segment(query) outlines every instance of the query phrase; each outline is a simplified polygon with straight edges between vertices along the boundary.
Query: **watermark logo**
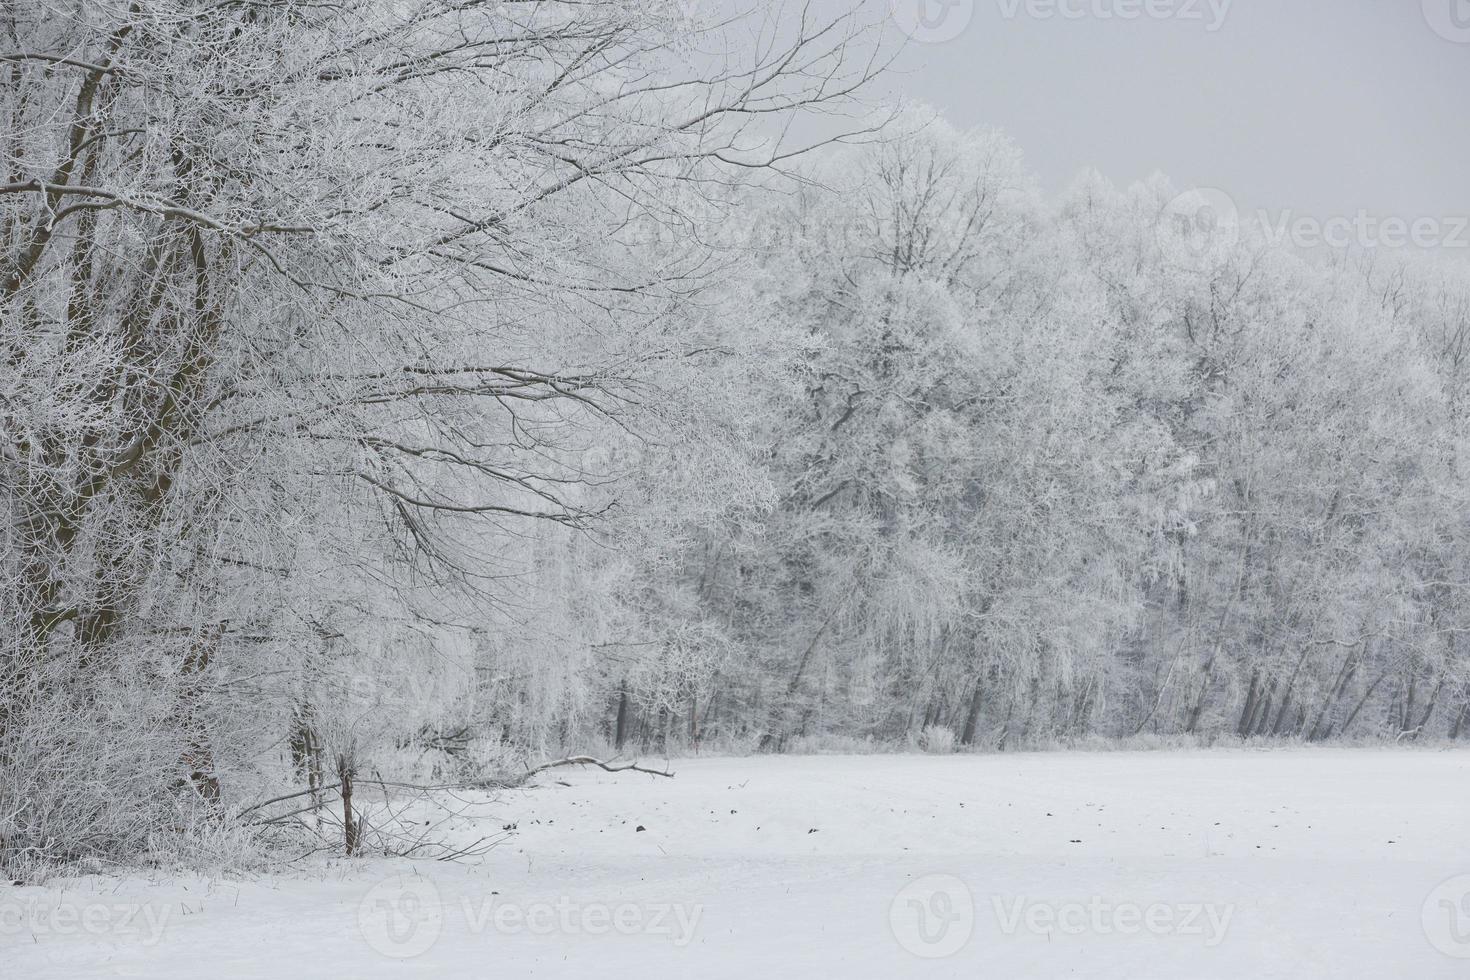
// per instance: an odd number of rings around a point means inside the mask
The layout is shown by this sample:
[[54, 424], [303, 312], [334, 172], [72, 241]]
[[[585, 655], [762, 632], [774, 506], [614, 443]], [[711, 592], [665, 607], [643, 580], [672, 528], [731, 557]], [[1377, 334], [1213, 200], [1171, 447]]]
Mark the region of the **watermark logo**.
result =
[[[1224, 943], [1236, 908], [1231, 904], [1203, 902], [1115, 902], [1096, 895], [1080, 900], [1033, 899], [1023, 895], [991, 895], [989, 905], [998, 932], [1006, 936], [1025, 934], [1046, 937], [1092, 935], [1145, 935], [1191, 938], [1207, 949]], [[977, 912], [972, 893], [963, 881], [951, 875], [936, 874], [919, 878], [902, 889], [892, 900], [889, 912], [890, 928], [900, 947], [918, 957], [936, 959], [955, 955], [970, 942], [977, 923]], [[1467, 909], [1466, 930], [1470, 934], [1470, 909]]]
[[564, 895], [552, 901], [516, 902], [491, 896], [465, 897], [453, 903], [444, 902], [436, 885], [425, 877], [390, 878], [373, 886], [359, 903], [358, 922], [362, 938], [375, 951], [392, 959], [408, 959], [424, 954], [436, 943], [451, 918], [471, 936], [498, 935], [524, 935], [651, 936], [665, 939], [678, 948], [686, 946], [695, 938], [704, 908], [699, 904], [667, 903], [579, 903]]
[[678, 903], [578, 903], [563, 895], [555, 901], [523, 903], [485, 900], [476, 903], [467, 899], [460, 905], [470, 933], [478, 935], [490, 930], [503, 935], [527, 933], [534, 935], [651, 936], [665, 939], [678, 949], [687, 946], [695, 937], [703, 911], [703, 905]]
[[1025, 17], [1037, 20], [1059, 20], [1076, 21], [1085, 20], [1108, 21], [1166, 20], [1201, 24], [1209, 34], [1219, 31], [1227, 20], [1234, 0], [996, 0], [1002, 17], [1009, 20]]
[[396, 959], [407, 959], [421, 955], [433, 946], [444, 928], [443, 906], [437, 887], [426, 877], [388, 879], [370, 889], [359, 904], [358, 923], [360, 933], [370, 948], [384, 956]]
[[1421, 907], [1421, 920], [1426, 938], [1435, 949], [1446, 956], [1461, 959], [1470, 959], [1470, 874], [1462, 874], [1446, 880], [1429, 893]]
[[899, 27], [908, 36], [919, 43], [941, 43], [953, 40], [961, 35], [969, 25], [974, 15], [974, 0], [890, 0], [890, 9], [892, 17]]
[[17, 899], [0, 899], [0, 936], [29, 936], [37, 939], [48, 936], [67, 937], [81, 935], [120, 937], [147, 946], [154, 946], [160, 941], [173, 911], [172, 907], [164, 904], [116, 902], [44, 902], [37, 898]]
[[1234, 910], [1234, 905], [1196, 902], [1139, 904], [1129, 902], [1111, 903], [1096, 895], [1085, 901], [1031, 901], [1023, 896], [1008, 900], [993, 895], [991, 904], [1002, 934], [1013, 935], [1022, 931], [1039, 935], [1135, 935], [1146, 933], [1157, 936], [1182, 936], [1202, 939], [1205, 948], [1212, 948], [1224, 941]]
[[1259, 224], [1272, 244], [1284, 244], [1303, 249], [1325, 246], [1336, 249], [1394, 249], [1410, 247], [1424, 250], [1470, 248], [1470, 217], [1437, 217], [1423, 216], [1411, 219], [1396, 216], [1378, 217], [1362, 209], [1353, 215], [1338, 215], [1326, 219], [1294, 214], [1290, 209], [1273, 215], [1263, 209], [1258, 214]]
[[972, 894], [964, 882], [953, 875], [937, 874], [922, 877], [907, 885], [893, 898], [889, 912], [889, 924], [894, 937], [903, 949], [921, 958], [934, 959], [951, 956], [960, 951], [970, 940], [975, 926], [975, 908]]
[[1200, 270], [1212, 267], [1239, 242], [1241, 233], [1239, 212], [1232, 198], [1218, 188], [1197, 188], [1180, 194], [1166, 204], [1158, 219], [1155, 230], [1160, 246], [1169, 260], [1183, 267]]
[[1422, 6], [1425, 18], [1430, 27], [1442, 37], [1455, 43], [1470, 44], [1470, 0], [1422, 0]]

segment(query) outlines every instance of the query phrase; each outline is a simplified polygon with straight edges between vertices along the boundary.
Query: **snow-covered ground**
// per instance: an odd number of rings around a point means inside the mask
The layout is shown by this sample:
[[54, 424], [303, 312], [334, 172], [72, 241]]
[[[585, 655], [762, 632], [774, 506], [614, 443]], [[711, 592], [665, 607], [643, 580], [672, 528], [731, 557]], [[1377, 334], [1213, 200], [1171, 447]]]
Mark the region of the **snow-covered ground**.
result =
[[561, 768], [479, 809], [452, 830], [465, 843], [515, 823], [513, 838], [472, 863], [363, 860], [317, 866], [309, 875], [238, 882], [87, 878], [61, 887], [0, 889], [0, 977], [30, 980], [127, 976], [163, 980], [209, 978], [721, 978], [856, 977], [1091, 978], [1464, 978], [1469, 974], [1470, 944], [1470, 876], [1470, 825], [1470, 752], [1327, 750], [712, 759], [675, 761], [675, 779]]

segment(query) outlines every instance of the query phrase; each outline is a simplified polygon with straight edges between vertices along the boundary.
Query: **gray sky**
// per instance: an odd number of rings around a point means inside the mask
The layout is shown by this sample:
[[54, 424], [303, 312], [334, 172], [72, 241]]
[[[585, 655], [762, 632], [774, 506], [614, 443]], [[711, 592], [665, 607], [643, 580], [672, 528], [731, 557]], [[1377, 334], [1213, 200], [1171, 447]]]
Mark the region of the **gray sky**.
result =
[[[1015, 138], [1050, 192], [1058, 191], [1089, 165], [1121, 185], [1162, 170], [1179, 185], [1219, 187], [1245, 209], [1285, 209], [1323, 219], [1365, 210], [1378, 217], [1441, 218], [1470, 215], [1470, 0], [1232, 0], [1217, 31], [1207, 30], [1224, 0], [1143, 0], [1196, 17], [1118, 19], [1131, 0], [892, 0], [900, 11], [928, 2], [930, 16], [948, 11], [932, 32], [943, 37], [968, 15], [968, 24], [953, 40], [908, 44], [884, 89], [934, 104], [957, 126], [996, 125]], [[1457, 3], [1466, 28], [1449, 41], [1429, 25], [1431, 15], [1452, 35]], [[1062, 17], [1056, 3], [1081, 16]]]

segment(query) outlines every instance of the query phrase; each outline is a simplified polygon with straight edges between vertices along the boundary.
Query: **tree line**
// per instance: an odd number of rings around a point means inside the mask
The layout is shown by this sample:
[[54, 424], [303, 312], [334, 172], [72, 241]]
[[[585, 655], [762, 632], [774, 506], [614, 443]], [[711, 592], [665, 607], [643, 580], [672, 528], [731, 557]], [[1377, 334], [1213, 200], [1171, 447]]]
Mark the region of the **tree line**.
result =
[[1460, 737], [1470, 699], [1459, 598], [1467, 584], [1462, 453], [1470, 281], [1457, 267], [1394, 255], [1297, 256], [1254, 228], [1217, 223], [1160, 177], [1122, 190], [1091, 174], [1048, 201], [1003, 135], [957, 132], [933, 112], [860, 101], [893, 52], [882, 12], [864, 7], [824, 20], [807, 8], [754, 1], [707, 13], [676, 2], [91, 0], [8, 4], [0, 21], [0, 863], [19, 876], [54, 861], [146, 855], [278, 794], [338, 792], [349, 852], [360, 835], [353, 783], [501, 767], [582, 747], [786, 750], [866, 742], [1001, 748], [1091, 736]]

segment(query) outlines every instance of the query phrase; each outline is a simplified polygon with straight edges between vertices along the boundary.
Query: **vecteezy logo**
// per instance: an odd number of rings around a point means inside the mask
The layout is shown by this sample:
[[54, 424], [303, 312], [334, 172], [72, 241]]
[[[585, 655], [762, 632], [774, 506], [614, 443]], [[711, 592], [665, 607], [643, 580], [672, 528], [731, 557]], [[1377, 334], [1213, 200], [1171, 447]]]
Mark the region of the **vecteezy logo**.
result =
[[1470, 0], [1422, 0], [1424, 15], [1427, 22], [1436, 33], [1448, 40], [1458, 43], [1470, 43]]
[[1470, 960], [1470, 874], [1449, 878], [1430, 892], [1421, 909], [1421, 919], [1426, 937], [1435, 949], [1447, 956]]
[[974, 0], [890, 0], [890, 9], [893, 18], [903, 32], [915, 41], [922, 43], [941, 43], [955, 39], [967, 28], [974, 14]]
[[437, 940], [443, 928], [443, 908], [437, 887], [427, 878], [407, 876], [385, 880], [376, 885], [363, 897], [358, 910], [358, 926], [364, 940], [375, 951], [390, 958], [408, 959], [425, 953]]
[[1194, 269], [1206, 269], [1238, 242], [1240, 234], [1239, 212], [1230, 196], [1215, 188], [1199, 188], [1182, 193], [1166, 204], [1159, 218], [1156, 229], [1157, 237], [1167, 260]]
[[941, 958], [954, 955], [967, 944], [973, 932], [975, 921], [973, 896], [964, 882], [955, 876], [939, 874], [925, 876], [912, 882], [895, 895], [889, 910], [890, 928], [899, 945], [912, 954], [924, 958]]

